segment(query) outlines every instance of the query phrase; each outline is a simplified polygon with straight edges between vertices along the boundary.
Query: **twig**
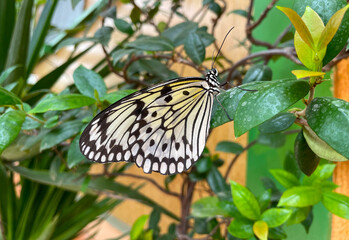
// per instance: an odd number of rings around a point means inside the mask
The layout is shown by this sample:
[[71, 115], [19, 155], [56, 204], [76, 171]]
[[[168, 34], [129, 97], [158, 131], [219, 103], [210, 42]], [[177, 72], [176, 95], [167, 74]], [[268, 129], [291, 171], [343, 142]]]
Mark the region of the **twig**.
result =
[[339, 62], [344, 59], [349, 58], [349, 52], [344, 49], [346, 48], [343, 48], [339, 54], [332, 60], [322, 68], [322, 71], [326, 72], [330, 70], [333, 67]]
[[286, 47], [288, 48], [278, 49], [271, 49], [251, 54], [241, 59], [237, 62], [228, 70], [229, 72], [227, 78], [227, 82], [231, 81], [231, 77], [233, 73], [238, 67], [247, 63], [250, 59], [254, 59], [254, 58], [271, 56], [280, 55], [285, 57], [300, 65], [302, 64], [296, 56], [295, 51], [293, 47]]
[[161, 186], [154, 180], [150, 178], [139, 175], [136, 175], [128, 173], [108, 173], [109, 176], [119, 176], [130, 177], [138, 179], [141, 179], [146, 181], [150, 183], [156, 187], [158, 189], [163, 192], [167, 194], [175, 197], [180, 198], [180, 195], [177, 193], [167, 190]]
[[281, 41], [284, 36], [289, 32], [292, 26], [292, 24], [289, 24], [284, 30], [278, 37], [275, 41], [273, 45], [273, 47], [277, 47], [277, 46]]

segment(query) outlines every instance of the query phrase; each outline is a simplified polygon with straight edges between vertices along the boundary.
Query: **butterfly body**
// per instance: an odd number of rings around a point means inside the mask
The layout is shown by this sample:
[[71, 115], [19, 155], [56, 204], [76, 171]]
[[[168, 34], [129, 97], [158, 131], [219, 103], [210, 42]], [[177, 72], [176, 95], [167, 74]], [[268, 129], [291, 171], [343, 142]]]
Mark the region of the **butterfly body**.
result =
[[102, 163], [124, 161], [135, 162], [138, 167], [142, 167], [145, 173], [158, 172], [162, 174], [173, 174], [182, 172], [189, 169], [197, 160], [203, 151], [209, 131], [210, 122], [214, 96], [220, 93], [220, 85], [217, 79], [218, 71], [213, 68], [207, 73], [205, 78], [177, 78], [136, 92], [116, 102], [98, 114], [88, 125], [83, 132], [80, 139], [80, 150], [89, 160]]

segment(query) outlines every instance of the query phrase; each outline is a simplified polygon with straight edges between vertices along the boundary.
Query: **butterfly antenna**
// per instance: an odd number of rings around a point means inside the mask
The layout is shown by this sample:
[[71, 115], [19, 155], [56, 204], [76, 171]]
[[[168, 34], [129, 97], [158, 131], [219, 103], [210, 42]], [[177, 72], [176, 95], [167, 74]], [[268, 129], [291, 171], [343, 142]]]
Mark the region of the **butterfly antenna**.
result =
[[222, 108], [226, 115], [230, 121], [233, 121], [233, 118], [231, 117], [230, 116], [225, 108], [219, 100], [218, 99], [216, 94], [215, 97], [215, 98], [219, 104]]
[[215, 58], [214, 59], [212, 63], [211, 68], [212, 69], [215, 62], [218, 56], [219, 55], [225, 41], [230, 32], [235, 28], [233, 27], [232, 26], [225, 36], [217, 53]]

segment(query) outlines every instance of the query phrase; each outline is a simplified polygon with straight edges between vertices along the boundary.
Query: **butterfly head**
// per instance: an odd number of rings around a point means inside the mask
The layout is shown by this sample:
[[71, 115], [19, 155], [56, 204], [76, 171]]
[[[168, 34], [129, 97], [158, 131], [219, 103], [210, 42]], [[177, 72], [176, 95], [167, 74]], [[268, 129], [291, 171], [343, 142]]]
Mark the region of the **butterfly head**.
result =
[[220, 83], [219, 83], [217, 78], [218, 76], [218, 72], [216, 68], [212, 68], [211, 71], [210, 69], [206, 75], [206, 80], [209, 84], [210, 86], [214, 88], [218, 88], [220, 87]]

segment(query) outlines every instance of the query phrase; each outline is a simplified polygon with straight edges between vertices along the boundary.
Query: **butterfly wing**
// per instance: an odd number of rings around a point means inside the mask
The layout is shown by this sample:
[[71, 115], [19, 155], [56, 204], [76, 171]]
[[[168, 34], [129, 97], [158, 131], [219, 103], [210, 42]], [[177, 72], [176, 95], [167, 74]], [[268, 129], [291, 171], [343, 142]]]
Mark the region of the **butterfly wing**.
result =
[[174, 174], [189, 169], [202, 153], [208, 135], [214, 95], [205, 79], [199, 78], [183, 78], [169, 81], [134, 93], [116, 102], [98, 114], [85, 129], [80, 138], [80, 150], [90, 160], [103, 163], [109, 162], [126, 161], [135, 162], [138, 167], [142, 167], [145, 173], [158, 172], [162, 174]]

